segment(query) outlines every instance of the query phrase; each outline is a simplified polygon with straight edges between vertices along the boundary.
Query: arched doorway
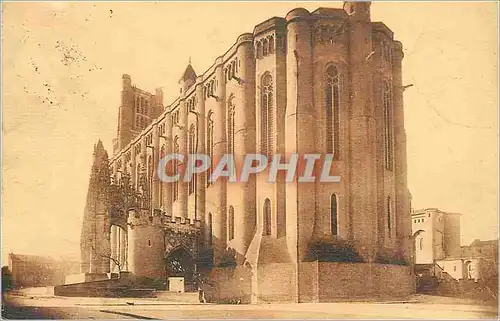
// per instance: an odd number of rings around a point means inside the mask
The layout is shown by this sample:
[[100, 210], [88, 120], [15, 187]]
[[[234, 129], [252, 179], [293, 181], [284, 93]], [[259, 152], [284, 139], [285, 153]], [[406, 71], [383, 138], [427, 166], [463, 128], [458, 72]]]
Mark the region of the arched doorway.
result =
[[465, 266], [466, 280], [470, 280], [474, 278], [473, 271], [472, 262], [470, 261], [466, 261], [465, 264]]
[[196, 263], [193, 257], [189, 251], [183, 247], [179, 246], [171, 251], [167, 256], [165, 260], [166, 264], [166, 273], [168, 282], [175, 282], [181, 280], [178, 278], [183, 278], [184, 286], [184, 291], [188, 292], [192, 292], [197, 291], [197, 286], [195, 281]]

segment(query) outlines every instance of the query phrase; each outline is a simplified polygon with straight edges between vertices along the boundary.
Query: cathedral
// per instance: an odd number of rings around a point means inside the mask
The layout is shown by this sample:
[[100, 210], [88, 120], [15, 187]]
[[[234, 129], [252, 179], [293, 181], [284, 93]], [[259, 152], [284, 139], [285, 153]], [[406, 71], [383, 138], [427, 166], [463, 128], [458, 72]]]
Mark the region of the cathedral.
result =
[[[407, 183], [406, 138], [404, 123], [402, 69], [403, 47], [384, 23], [371, 21], [370, 2], [345, 1], [342, 8], [319, 8], [311, 12], [301, 8], [294, 9], [283, 17], [273, 17], [255, 26], [253, 32], [240, 35], [229, 49], [215, 60], [210, 68], [198, 75], [189, 64], [179, 81], [180, 94], [170, 105], [164, 105], [161, 88], [152, 93], [135, 87], [129, 75], [123, 75], [116, 137], [109, 157], [101, 142], [96, 143], [81, 239], [81, 272], [90, 276], [121, 273], [135, 280], [165, 285], [172, 276], [183, 276], [188, 290], [202, 274], [216, 298], [238, 298], [246, 302], [324, 302], [346, 299], [406, 297], [414, 292], [410, 200]], [[271, 183], [265, 171], [251, 176], [247, 182], [232, 182], [222, 176], [213, 182], [207, 179], [213, 169], [195, 175], [193, 180], [166, 183], [159, 179], [157, 168], [161, 157], [171, 153], [209, 155], [214, 165], [225, 154], [233, 154], [237, 165], [247, 154], [260, 153], [272, 159], [274, 155], [333, 154], [332, 173], [340, 177], [340, 182], [312, 182], [286, 181], [281, 175]], [[171, 171], [178, 172], [179, 163], [170, 162]]]

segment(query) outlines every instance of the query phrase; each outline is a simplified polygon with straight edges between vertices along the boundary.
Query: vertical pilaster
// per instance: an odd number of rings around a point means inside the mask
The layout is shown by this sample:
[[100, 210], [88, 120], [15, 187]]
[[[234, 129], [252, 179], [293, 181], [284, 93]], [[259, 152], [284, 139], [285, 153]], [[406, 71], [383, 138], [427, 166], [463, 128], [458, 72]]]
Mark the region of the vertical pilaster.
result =
[[127, 269], [127, 237], [125, 231], [121, 228], [116, 228], [119, 232], [119, 255], [120, 259], [119, 259], [121, 271], [126, 271]]
[[[315, 152], [315, 115], [313, 97], [313, 74], [311, 36], [311, 31], [308, 19], [308, 14], [300, 12], [300, 16], [294, 17], [289, 21], [288, 29], [287, 82], [287, 105], [285, 117], [285, 130], [287, 139], [285, 145], [287, 156], [294, 152], [300, 155]], [[314, 225], [313, 223], [315, 210], [315, 183], [299, 183], [296, 176], [293, 182], [286, 183], [286, 191], [287, 235], [289, 252], [296, 263], [300, 262], [306, 254], [308, 249], [308, 242], [312, 234]]]
[[[217, 98], [217, 109], [215, 113], [214, 136], [214, 159], [213, 163], [215, 167], [227, 150], [226, 133], [226, 92], [222, 56], [216, 60], [215, 74], [216, 86], [215, 95]], [[217, 264], [219, 262], [220, 256], [225, 249], [227, 237], [226, 236], [226, 201], [227, 179], [223, 177], [218, 178], [213, 187], [216, 191], [214, 201], [217, 207], [217, 211], [213, 218], [214, 250], [214, 259]]]
[[[172, 118], [170, 113], [166, 114], [165, 127], [165, 154], [171, 154], [173, 148], [172, 143], [173, 145], [172, 122]], [[172, 215], [172, 183], [161, 182], [164, 188], [164, 207], [166, 212], [170, 215]], [[171, 166], [168, 163], [167, 166]]]
[[377, 222], [376, 199], [376, 147], [375, 143], [376, 129], [373, 104], [373, 71], [371, 58], [372, 52], [372, 28], [370, 18], [370, 2], [346, 2], [347, 8], [351, 13], [349, 33], [350, 37], [350, 137], [350, 195], [351, 235], [357, 245], [358, 252], [366, 262], [374, 262], [377, 249]]
[[396, 212], [396, 235], [398, 242], [398, 246], [404, 259], [410, 263], [411, 235], [411, 217], [407, 184], [407, 160], [406, 135], [404, 125], [404, 112], [403, 93], [402, 70], [403, 49], [401, 42], [395, 41], [394, 43], [392, 71], [393, 89], [394, 134], [395, 142], [395, 176], [396, 200], [395, 204]]
[[159, 178], [157, 174], [157, 170], [159, 159], [160, 137], [159, 131], [159, 127], [156, 122], [153, 126], [153, 146], [152, 155], [153, 159], [152, 180], [152, 195], [153, 201], [152, 199], [153, 208], [156, 209], [160, 207], [160, 202], [159, 198], [160, 194], [159, 192], [160, 186], [160, 182]]
[[[187, 164], [188, 150], [187, 134], [188, 130], [188, 113], [186, 103], [185, 105], [185, 100], [181, 100], [179, 104], [179, 121], [180, 131], [179, 142], [180, 154], [184, 155], [184, 164]], [[180, 171], [181, 176], [179, 179], [179, 200], [180, 204], [179, 211], [180, 209], [179, 216], [186, 218], [188, 218], [188, 183], [184, 181], [184, 171]], [[185, 169], [185, 166], [180, 167]]]
[[[113, 225], [111, 227], [110, 240], [111, 238], [111, 258], [116, 259], [118, 259], [117, 250], [117, 239], [118, 241], [117, 234], [117, 226]], [[116, 270], [117, 268], [114, 260], [110, 260], [110, 272], [115, 273], [113, 272], [117, 272]]]
[[[205, 116], [205, 97], [203, 87], [202, 77], [198, 77], [196, 84], [196, 97], [197, 127], [196, 140], [198, 145], [197, 150], [198, 154], [203, 155], [206, 153], [205, 141], [206, 143], [205, 130], [206, 119]], [[211, 237], [207, 228], [205, 208], [206, 172], [197, 173], [196, 180], [196, 219], [201, 220], [204, 231], [204, 245], [209, 243], [208, 237]]]
[[[143, 199], [149, 197], [151, 190], [150, 192], [150, 187], [147, 182], [149, 181], [148, 177], [147, 176], [147, 171], [142, 170], [147, 164], [147, 144], [146, 137], [144, 134], [140, 139], [141, 143], [140, 162], [139, 187], [142, 183], [143, 184], [141, 192], [142, 194]], [[145, 173], [146, 177], [144, 178], [140, 177]], [[141, 182], [142, 179], [145, 179], [145, 182]], [[142, 203], [141, 206], [143, 205]]]
[[[253, 35], [249, 34], [244, 34], [238, 40], [238, 42], [244, 42], [238, 48], [238, 76], [241, 80], [238, 84], [234, 106], [235, 112], [234, 133], [234, 154], [237, 174], [241, 169], [245, 155], [256, 153], [255, 92], [255, 62], [253, 48]], [[228, 188], [239, 191], [241, 200], [233, 200], [239, 203], [241, 208], [235, 207], [234, 227], [235, 233], [235, 247], [238, 252], [242, 254], [241, 257], [245, 254], [252, 240], [255, 229], [256, 221], [256, 182], [255, 175], [251, 175], [247, 182], [229, 183]]]

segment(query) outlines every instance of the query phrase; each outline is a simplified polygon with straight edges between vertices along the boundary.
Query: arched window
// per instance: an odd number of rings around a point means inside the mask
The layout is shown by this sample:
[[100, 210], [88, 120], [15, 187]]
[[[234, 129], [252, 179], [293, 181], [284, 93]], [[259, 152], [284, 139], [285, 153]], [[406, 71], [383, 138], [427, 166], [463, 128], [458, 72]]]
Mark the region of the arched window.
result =
[[234, 145], [235, 129], [235, 107], [234, 105], [231, 101], [228, 105], [227, 129], [227, 133], [228, 137], [227, 136], [228, 146], [228, 153], [230, 154], [234, 154], [234, 150], [235, 144]]
[[135, 182], [136, 184], [136, 188], [139, 189], [140, 185], [140, 172], [141, 172], [140, 168], [140, 164], [137, 164], [136, 169], [136, 178]]
[[228, 227], [228, 235], [229, 241], [234, 239], [234, 207], [232, 206], [229, 207]]
[[[160, 181], [159, 196], [159, 202], [161, 208], [163, 205], [163, 185]], [[162, 145], [161, 149], [160, 150], [159, 157], [161, 161], [165, 155], [165, 145]]]
[[233, 78], [235, 77], [236, 72], [235, 61], [232, 61], [231, 65], [230, 66], [231, 73], [230, 77]]
[[269, 54], [273, 54], [274, 52], [274, 38], [272, 35], [269, 39]]
[[392, 170], [393, 164], [393, 132], [392, 109], [392, 94], [391, 87], [389, 81], [384, 81], [383, 100], [384, 109], [385, 145], [385, 164], [387, 170]]
[[330, 203], [330, 209], [331, 231], [332, 235], [338, 235], [338, 209], [337, 198], [336, 194], [332, 194], [331, 196]]
[[263, 214], [263, 235], [271, 235], [271, 223], [272, 225], [271, 219], [272, 221], [271, 212], [271, 204], [269, 199], [265, 199], [264, 203]]
[[[177, 180], [177, 182], [174, 182], [172, 188], [172, 201], [175, 202], [178, 198], [179, 188], [179, 184], [180, 180]], [[174, 176], [178, 174], [179, 172], [179, 163], [177, 159], [176, 159], [172, 161], [173, 165], [172, 172]], [[179, 153], [180, 149], [179, 144], [179, 138], [177, 135], [174, 139], [173, 148], [174, 153]]]
[[208, 235], [208, 245], [211, 246], [212, 244], [212, 236], [213, 232], [212, 227], [212, 213], [209, 212], [208, 214], [207, 223], [208, 227], [207, 231]]
[[257, 59], [263, 58], [262, 57], [262, 43], [259, 41], [257, 41], [256, 46], [256, 53]]
[[[189, 131], [188, 146], [189, 154], [195, 154], [196, 150], [196, 144], [195, 140], [196, 130], [194, 125], [193, 123], [190, 127]], [[188, 193], [189, 195], [193, 193], [194, 193], [196, 186], [195, 188], [196, 180], [196, 175], [195, 175], [190, 179], [188, 187]]]
[[148, 169], [147, 174], [148, 194], [148, 199], [150, 203], [152, 200], [152, 184], [154, 171], [153, 167], [153, 159], [152, 155], [149, 155], [148, 158], [147, 171]]
[[392, 205], [391, 198], [389, 195], [387, 198], [387, 223], [388, 235], [390, 239], [392, 236]]
[[340, 145], [339, 124], [339, 107], [340, 103], [339, 96], [339, 74], [337, 68], [331, 64], [326, 71], [325, 103], [326, 111], [326, 153], [333, 154], [335, 160], [340, 158], [339, 149]]
[[212, 182], [210, 180], [213, 170], [213, 162], [214, 150], [213, 152], [214, 143], [213, 138], [214, 140], [214, 129], [213, 112], [209, 110], [207, 121], [207, 131], [206, 136], [207, 134], [206, 150], [211, 162], [210, 166], [207, 170], [207, 177], [206, 181], [208, 186], [206, 187], [211, 186]]
[[261, 138], [261, 154], [266, 155], [270, 159], [272, 154], [273, 148], [273, 137], [274, 133], [273, 128], [273, 81], [272, 77], [268, 72], [262, 76], [261, 81]]
[[262, 41], [263, 52], [263, 56], [267, 56], [269, 53], [269, 43], [267, 39], [268, 38], [264, 38]]

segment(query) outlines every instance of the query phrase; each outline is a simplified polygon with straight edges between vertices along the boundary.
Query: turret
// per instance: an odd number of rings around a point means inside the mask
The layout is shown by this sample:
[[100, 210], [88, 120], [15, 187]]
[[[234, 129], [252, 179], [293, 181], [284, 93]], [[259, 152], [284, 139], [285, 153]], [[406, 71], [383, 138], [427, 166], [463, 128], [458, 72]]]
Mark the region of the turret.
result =
[[343, 7], [346, 12], [351, 18], [351, 19], [362, 20], [370, 21], [370, 13], [371, 1], [344, 1], [344, 3]]
[[197, 76], [190, 62], [184, 71], [183, 75], [179, 81], [180, 87], [180, 93], [182, 94], [188, 90], [196, 81]]
[[119, 108], [118, 123], [117, 137], [114, 142], [113, 151], [116, 152], [120, 150], [129, 143], [132, 138], [131, 130], [133, 129], [134, 117], [134, 95], [132, 87], [131, 78], [129, 74], [122, 74], [122, 81], [121, 104]]
[[374, 108], [373, 85], [373, 64], [372, 27], [370, 20], [370, 2], [345, 2], [344, 7], [350, 17], [349, 24], [349, 59], [350, 73], [349, 82], [350, 138], [352, 142], [350, 149], [350, 206], [352, 214], [350, 229], [350, 234], [357, 245], [358, 252], [366, 262], [374, 262], [376, 254], [377, 230], [376, 189], [376, 125]]
[[127, 224], [128, 228], [128, 249], [128, 267], [131, 274], [135, 277], [144, 277], [152, 279], [165, 280], [165, 268], [164, 261], [165, 249], [163, 223], [162, 214], [155, 211], [153, 214], [148, 210], [133, 209], [129, 211]]

